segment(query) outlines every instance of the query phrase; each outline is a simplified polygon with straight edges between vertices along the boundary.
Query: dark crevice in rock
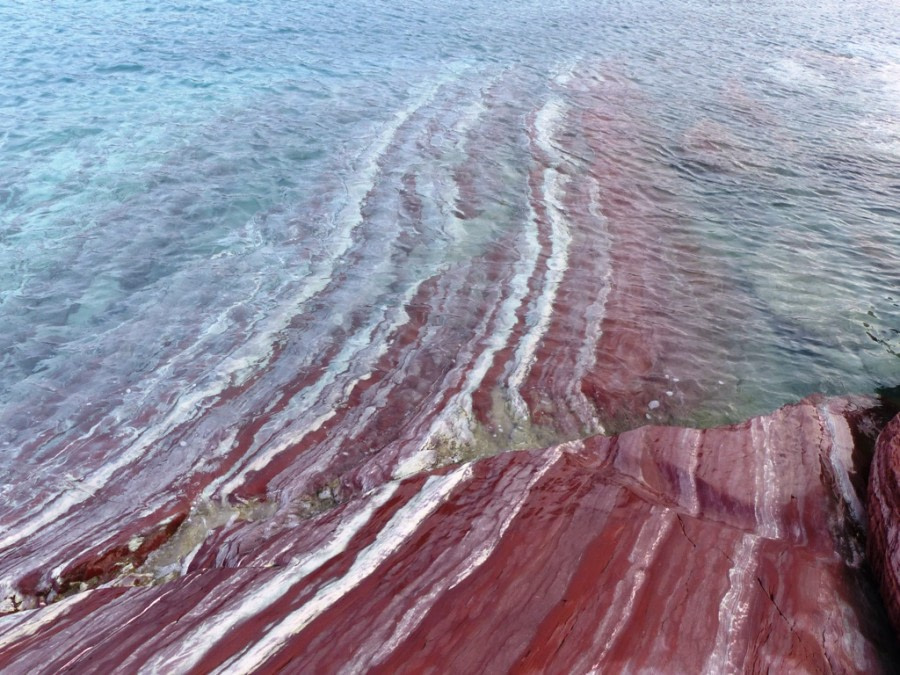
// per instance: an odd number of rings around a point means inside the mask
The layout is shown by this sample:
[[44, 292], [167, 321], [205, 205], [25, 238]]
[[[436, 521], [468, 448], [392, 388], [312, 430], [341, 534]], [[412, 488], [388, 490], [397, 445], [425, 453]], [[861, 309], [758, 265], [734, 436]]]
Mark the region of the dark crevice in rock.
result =
[[8, 598], [12, 611], [0, 613], [2, 615], [44, 606], [85, 591], [91, 590], [128, 574], [145, 563], [149, 556], [169, 541], [187, 518], [187, 511], [170, 517], [161, 523], [139, 535], [131, 537], [129, 541], [111, 546], [100, 554], [86, 555], [75, 560], [54, 579], [40, 570], [35, 570], [21, 578], [16, 586], [17, 594]]
[[[270, 517], [274, 512], [274, 503], [254, 500], [233, 505], [215, 505], [205, 502], [193, 506], [190, 511], [180, 512], [141, 534], [132, 537], [128, 542], [108, 548], [102, 554], [75, 560], [57, 578], [48, 580], [46, 575], [37, 569], [19, 580], [17, 595], [7, 598], [13, 610], [2, 615], [45, 606], [69, 597], [104, 586], [136, 587], [167, 583], [181, 576], [181, 565], [192, 549], [212, 532], [232, 519], [254, 521]], [[248, 568], [268, 569], [263, 566], [244, 566]]]
[[343, 485], [339, 476], [328, 479], [320, 479], [309, 492], [303, 495], [297, 500], [294, 510], [295, 515], [303, 519], [311, 518], [331, 510], [345, 503], [355, 496], [347, 487]]
[[691, 544], [694, 549], [698, 546], [696, 544], [687, 533], [686, 531], [684, 522], [680, 514], [675, 514], [678, 520], [680, 525], [681, 531], [684, 536]]
[[97, 558], [81, 562], [67, 568], [55, 582], [53, 590], [55, 594], [52, 601], [99, 586], [142, 566], [151, 554], [166, 544], [178, 530], [188, 517], [188, 513], [184, 512], [176, 515], [165, 522], [124, 544], [110, 549]]
[[774, 594], [767, 590], [762, 580], [759, 576], [755, 576], [761, 590], [775, 608], [778, 613], [788, 626], [791, 631], [793, 631], [793, 624], [786, 616], [775, 601]]

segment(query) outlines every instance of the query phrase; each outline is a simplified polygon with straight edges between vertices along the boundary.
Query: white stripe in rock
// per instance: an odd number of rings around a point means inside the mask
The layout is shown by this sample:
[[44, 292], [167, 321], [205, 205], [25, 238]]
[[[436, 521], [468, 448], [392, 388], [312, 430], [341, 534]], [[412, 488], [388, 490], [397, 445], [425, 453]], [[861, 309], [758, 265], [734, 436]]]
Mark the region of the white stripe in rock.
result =
[[616, 640], [631, 617], [635, 600], [642, 587], [646, 583], [648, 571], [664, 538], [669, 532], [675, 520], [671, 509], [666, 508], [650, 512], [635, 541], [628, 557], [630, 564], [626, 577], [617, 582], [613, 598], [597, 629], [593, 643], [605, 645], [592, 668], [599, 669], [605, 657], [613, 647]]
[[[590, 186], [590, 195], [589, 212], [597, 229], [602, 230], [607, 246], [595, 262], [596, 269], [604, 270], [599, 281], [599, 290], [597, 294], [584, 310], [584, 314], [587, 319], [585, 337], [578, 350], [574, 371], [576, 378], [582, 378], [592, 371], [596, 363], [597, 355], [597, 346], [602, 336], [602, 326], [606, 313], [606, 305], [612, 281], [612, 263], [609, 254], [609, 238], [606, 218], [601, 209], [601, 196], [600, 185], [596, 180], [592, 180]], [[597, 416], [595, 407], [579, 386], [574, 388], [570, 395], [574, 397], [573, 409], [577, 411], [582, 421], [590, 428], [602, 433], [604, 429]]]
[[[44, 626], [51, 626], [75, 606], [86, 599], [90, 599], [92, 591], [74, 595], [42, 608], [15, 613], [0, 617], [0, 650], [13, 645], [36, 633]], [[14, 627], [8, 628], [8, 624]]]
[[829, 436], [828, 441], [830, 446], [828, 456], [835, 482], [841, 498], [849, 508], [856, 524], [863, 528], [867, 527], [867, 518], [865, 508], [851, 482], [849, 473], [854, 470], [853, 451], [855, 445], [849, 423], [844, 416], [835, 414], [825, 405], [819, 405], [816, 410]]
[[[571, 236], [561, 199], [566, 179], [557, 167], [565, 161], [562, 155], [557, 151], [553, 142], [553, 136], [558, 129], [565, 112], [565, 106], [556, 98], [547, 103], [537, 114], [534, 122], [536, 143], [539, 149], [551, 159], [551, 165], [543, 171], [543, 188], [544, 200], [551, 227], [551, 253], [548, 260], [544, 286], [530, 319], [532, 324], [516, 352], [513, 369], [509, 379], [509, 394], [512, 407], [523, 418], [528, 418], [528, 411], [520, 392], [520, 388], [532, 367], [538, 344], [548, 328], [558, 289], [568, 267], [569, 246], [571, 242]], [[537, 217], [532, 207], [531, 221], [536, 221]]]
[[[445, 574], [434, 584], [429, 592], [419, 599], [397, 622], [390, 636], [386, 639], [380, 636], [376, 645], [366, 643], [345, 666], [348, 672], [361, 671], [386, 659], [416, 628], [431, 609], [435, 598], [459, 585], [488, 560], [492, 553], [500, 543], [507, 530], [526, 502], [532, 489], [559, 459], [564, 449], [578, 442], [564, 446], [558, 446], [549, 451], [544, 461], [529, 478], [524, 488], [516, 488], [517, 494], [513, 502], [506, 507], [506, 513], [497, 527], [496, 522], [499, 518], [499, 514], [492, 514], [492, 522], [487, 526], [496, 531], [486, 533], [482, 532], [477, 535], [485, 540], [463, 561], [464, 565], [454, 575]], [[465, 550], [468, 539], [476, 536], [474, 522], [472, 527], [456, 548]]]
[[751, 437], [752, 447], [756, 449], [755, 502], [754, 506], [758, 533], [765, 538], [778, 539], [781, 535], [777, 517], [778, 505], [779, 482], [775, 462], [775, 456], [772, 450], [770, 440], [771, 418], [756, 418], [751, 424]]
[[[280, 313], [267, 329], [250, 340], [235, 354], [224, 360], [217, 368], [212, 382], [181, 397], [166, 416], [157, 424], [140, 433], [133, 444], [126, 448], [111, 461], [99, 467], [79, 483], [79, 490], [68, 490], [42, 504], [41, 510], [0, 540], [0, 551], [31, 536], [93, 496], [108, 483], [114, 474], [137, 461], [153, 446], [179, 426], [196, 418], [228, 387], [242, 382], [271, 357], [273, 343], [278, 335], [306, 302], [327, 287], [331, 274], [320, 274], [312, 277], [293, 300], [294, 310]], [[403, 124], [418, 110], [429, 103], [446, 82], [442, 80], [406, 108], [398, 112], [363, 155], [360, 179], [347, 187], [348, 199], [336, 218], [336, 227], [330, 234], [326, 266], [334, 267], [352, 245], [353, 233], [363, 220], [362, 210], [364, 201], [380, 170], [380, 160]]]
[[536, 233], [530, 231], [525, 238], [526, 245], [522, 255], [516, 262], [514, 275], [510, 283], [510, 292], [501, 305], [496, 323], [486, 347], [481, 351], [467, 375], [462, 389], [453, 396], [444, 409], [435, 419], [415, 455], [403, 461], [397, 468], [395, 477], [400, 478], [419, 472], [426, 467], [431, 459], [431, 448], [436, 438], [446, 437], [462, 442], [472, 442], [471, 422], [473, 418], [472, 395], [481, 385], [486, 374], [492, 365], [495, 354], [506, 345], [516, 322], [516, 311], [528, 292], [528, 282], [536, 265], [539, 252]]
[[[249, 672], [257, 670], [266, 660], [278, 652], [286, 642], [369, 576], [416, 531], [421, 524], [440, 506], [459, 485], [471, 478], [471, 465], [466, 465], [447, 475], [430, 477], [419, 493], [403, 506], [385, 526], [371, 545], [359, 553], [350, 570], [343, 576], [321, 587], [313, 598], [270, 628], [262, 639], [246, 649], [240, 655], [221, 666], [216, 672]], [[278, 584], [283, 592], [286, 588]]]
[[348, 515], [339, 525], [333, 534], [323, 545], [293, 563], [266, 581], [254, 584], [229, 602], [227, 607], [221, 608], [215, 615], [199, 625], [180, 641], [174, 654], [161, 654], [149, 662], [143, 670], [154, 672], [177, 670], [186, 671], [193, 667], [215, 643], [216, 638], [225, 634], [233, 627], [263, 611], [302, 579], [345, 550], [349, 543], [366, 525], [377, 510], [393, 496], [399, 485], [396, 481], [387, 484], [370, 494], [359, 511]]
[[[364, 361], [374, 364], [387, 350], [389, 343], [384, 339], [376, 345], [377, 350], [364, 359], [360, 356], [364, 349], [375, 344], [377, 331], [386, 336], [409, 320], [409, 316], [404, 309], [414, 298], [424, 280], [445, 266], [441, 264], [410, 286], [399, 303], [400, 311], [393, 310], [396, 316], [388, 330], [375, 331], [384, 318], [379, 315], [349, 340], [333, 360], [327, 373], [303, 393], [303, 398], [315, 403], [327, 386], [334, 384], [338, 376]], [[302, 441], [305, 436], [315, 431], [334, 416], [334, 411], [339, 405], [338, 394], [348, 395], [355, 385], [374, 375], [371, 371], [342, 386], [339, 392], [332, 391], [327, 400], [321, 401], [320, 407], [324, 412], [310, 424], [300, 429], [281, 434], [281, 439], [268, 441], [268, 447], [237, 473], [237, 469], [233, 470], [228, 478], [222, 477], [205, 491], [208, 496], [219, 490], [224, 497], [242, 484], [248, 474], [265, 467], [273, 457]], [[447, 207], [441, 209], [441, 215], [426, 220], [458, 221], [450, 205], [454, 204], [458, 195], [453, 189], [446, 194], [440, 190], [443, 185], [455, 186], [455, 182], [442, 175], [431, 175], [431, 180], [420, 183], [417, 189], [426, 197], [423, 201], [426, 206], [446, 202]], [[452, 130], [455, 136], [463, 137], [487, 110], [482, 99], [478, 99], [464, 110]], [[319, 448], [325, 451], [317, 457], [316, 465], [306, 472], [313, 473], [327, 467], [339, 444], [335, 442]], [[345, 427], [337, 431], [333, 440], [349, 435], [365, 423], [371, 412], [358, 421], [353, 429]], [[301, 419], [298, 411], [293, 408], [281, 416], [290, 419]], [[466, 233], [462, 227], [451, 228], [460, 238]], [[383, 390], [382, 399], [387, 395]]]
[[700, 510], [699, 499], [697, 487], [697, 471], [699, 464], [699, 449], [702, 437], [702, 431], [695, 429], [683, 429], [679, 434], [680, 438], [674, 445], [678, 447], [690, 448], [687, 465], [679, 473], [679, 496], [685, 501], [684, 505], [692, 515], [698, 515]]
[[[375, 346], [373, 337], [379, 325], [386, 318], [381, 314], [377, 314], [368, 325], [356, 332], [342, 347], [340, 351], [332, 360], [327, 371], [317, 380], [302, 391], [300, 405], [292, 405], [283, 416], [290, 423], [290, 419], [305, 420], [305, 424], [299, 429], [286, 428], [274, 433], [272, 438], [247, 451], [243, 462], [211, 483], [204, 491], [203, 496], [208, 498], [218, 492], [224, 497], [239, 488], [250, 473], [263, 469], [278, 455], [301, 442], [308, 435], [315, 432], [336, 415], [340, 397], [347, 397], [356, 385], [372, 376], [371, 370], [340, 385], [336, 390], [328, 390], [337, 384], [340, 376], [349, 372], [352, 365], [363, 361], [361, 354], [366, 348], [374, 345], [374, 349], [365, 360], [374, 366], [389, 347], [389, 343], [383, 339]], [[400, 302], [400, 308], [387, 330], [387, 334], [410, 320], [405, 308], [419, 289], [421, 281], [411, 285]], [[320, 458], [316, 468], [325, 468], [333, 455], [334, 449]], [[310, 412], [315, 413], [317, 402], [320, 414], [310, 421], [308, 417]]]
[[722, 598], [719, 609], [717, 634], [713, 649], [706, 661], [704, 672], [713, 675], [742, 672], [743, 653], [739, 653], [735, 648], [743, 643], [736, 639], [741, 633], [748, 617], [751, 597], [757, 591], [753, 586], [755, 581], [756, 551], [761, 537], [747, 532], [738, 544], [734, 553], [733, 567], [729, 571], [729, 589]]

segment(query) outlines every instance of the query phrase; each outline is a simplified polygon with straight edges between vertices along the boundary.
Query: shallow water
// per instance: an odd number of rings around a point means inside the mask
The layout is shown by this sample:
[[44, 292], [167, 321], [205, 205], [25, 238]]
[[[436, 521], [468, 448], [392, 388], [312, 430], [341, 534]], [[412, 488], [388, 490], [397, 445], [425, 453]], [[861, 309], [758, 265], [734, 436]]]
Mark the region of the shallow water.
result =
[[[216, 460], [255, 419], [272, 414], [251, 445], [256, 467], [323, 424], [374, 371], [430, 278], [519, 241], [513, 278], [527, 277], [530, 239], [514, 237], [529, 222], [528, 174], [533, 152], [525, 130], [572, 73], [609, 74], [631, 87], [622, 165], [652, 207], [655, 226], [678, 245], [679, 279], [697, 279], [698, 317], [692, 328], [714, 344], [678, 356], [694, 374], [692, 401], [656, 421], [701, 425], [738, 420], [813, 393], [870, 392], [900, 382], [900, 15], [897, 5], [864, 0], [815, 4], [668, 2], [459, 2], [442, 8], [427, 2], [78, 2], [0, 3], [0, 274], [0, 473], [8, 499], [23, 480], [51, 493], [83, 478], [65, 461], [74, 444], [113, 473], [163, 446], [174, 463], [216, 473]], [[479, 152], [478, 213], [461, 214], [459, 167]], [[456, 308], [440, 321], [461, 334], [506, 335]], [[499, 282], [486, 271], [467, 277], [467, 292], [489, 296]], [[543, 302], [526, 317], [534, 331], [556, 300], [551, 272]], [[447, 367], [416, 370], [425, 387], [439, 387]], [[511, 444], [547, 443], [555, 432], [523, 433]], [[235, 487], [249, 465], [223, 485]]]

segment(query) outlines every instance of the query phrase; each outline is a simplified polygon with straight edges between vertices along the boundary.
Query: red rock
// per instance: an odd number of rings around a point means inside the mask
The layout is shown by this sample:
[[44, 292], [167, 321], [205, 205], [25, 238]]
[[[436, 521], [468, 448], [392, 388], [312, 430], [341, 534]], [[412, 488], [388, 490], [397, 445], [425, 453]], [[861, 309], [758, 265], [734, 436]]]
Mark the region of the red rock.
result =
[[[706, 262], [682, 260], [691, 238], [672, 215], [681, 211], [666, 163], [646, 158], [654, 127], [638, 113], [644, 104], [636, 86], [588, 64], [548, 84], [526, 71], [439, 84], [384, 126], [356, 162], [323, 178], [322, 193], [300, 220], [327, 223], [336, 240], [316, 243], [316, 228], [296, 227], [296, 246], [284, 254], [310, 268], [263, 300], [263, 317], [241, 303], [225, 311], [210, 300], [216, 331], [202, 312], [158, 354], [141, 382], [106, 380], [103, 361], [72, 363], [71, 390], [25, 398], [12, 407], [16, 424], [0, 409], [0, 430], [24, 424], [9, 447], [0, 516], [0, 613], [41, 605], [74, 585], [108, 580], [126, 565], [139, 565], [165, 537], [171, 524], [206, 503], [258, 501], [287, 508], [333, 483], [341, 500], [435, 464], [437, 451], [473, 455], [546, 445], [648, 421], [669, 422], [694, 413], [701, 398], [729, 399], [725, 390], [708, 384], [729, 376], [721, 348], [724, 281], [704, 285]], [[106, 345], [112, 355], [123, 345], [154, 341], [140, 330]], [[714, 313], [702, 312], [703, 300], [715, 304]]]
[[[70, 419], [52, 417], [64, 395], [22, 400], [20, 411], [41, 422], [23, 428], [0, 518], [0, 634], [2, 672], [277, 670], [486, 671], [695, 670], [887, 670], [897, 654], [877, 599], [862, 568], [866, 460], [853, 431], [873, 422], [873, 402], [866, 399], [809, 400], [738, 426], [705, 431], [652, 427], [434, 470], [440, 444], [481, 452], [552, 443], [647, 419], [668, 420], [721, 392], [703, 384], [722, 376], [726, 275], [711, 277], [674, 214], [682, 212], [664, 162], [644, 161], [654, 129], [638, 114], [644, 103], [628, 79], [581, 70], [530, 90], [521, 72], [484, 89], [467, 82], [440, 86], [394, 118], [352, 168], [353, 179], [325, 180], [316, 218], [334, 224], [334, 239], [314, 247], [313, 228], [298, 227], [297, 256], [312, 272], [278, 288], [266, 320], [237, 311], [236, 332], [184, 334], [158, 368], [171, 374], [140, 392], [112, 387]], [[166, 569], [179, 577], [159, 586], [133, 588], [144, 570], [173, 536], [186, 542]], [[252, 522], [237, 516], [258, 502], [265, 519]], [[208, 527], [203, 508], [224, 510]]]
[[598, 436], [537, 451], [510, 453], [393, 482], [307, 521], [280, 513], [265, 522], [227, 524], [195, 554], [183, 577], [158, 587], [125, 589], [114, 585], [72, 596], [49, 606], [0, 618], [0, 669], [6, 672], [85, 670], [126, 673], [141, 668], [183, 672], [233, 671], [366, 672], [572, 672], [642, 670], [673, 672], [890, 672], [898, 660], [897, 648], [860, 556], [864, 523], [858, 477], [865, 469], [864, 453], [855, 453], [854, 436], [877, 417], [871, 399], [811, 399], [742, 424], [709, 430], [646, 427], [611, 438]]
[[896, 632], [900, 636], [900, 414], [885, 427], [879, 436], [870, 474], [868, 502], [869, 530], [868, 550], [870, 562], [881, 589], [883, 599]]

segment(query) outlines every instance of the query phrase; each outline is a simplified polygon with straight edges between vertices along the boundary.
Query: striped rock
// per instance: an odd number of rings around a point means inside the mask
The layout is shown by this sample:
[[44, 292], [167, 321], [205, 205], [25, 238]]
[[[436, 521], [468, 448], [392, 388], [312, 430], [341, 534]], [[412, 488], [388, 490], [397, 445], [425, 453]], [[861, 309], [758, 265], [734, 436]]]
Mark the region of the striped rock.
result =
[[513, 449], [536, 448], [649, 422], [668, 423], [692, 414], [704, 397], [728, 400], [737, 378], [729, 375], [726, 345], [733, 338], [720, 319], [727, 278], [711, 278], [692, 248], [692, 232], [678, 224], [684, 210], [665, 162], [647, 161], [654, 129], [638, 115], [642, 97], [634, 84], [604, 68], [582, 65], [548, 81], [533, 74], [456, 73], [419, 90], [402, 110], [371, 130], [359, 152], [323, 176], [322, 190], [287, 227], [272, 258], [290, 261], [290, 273], [254, 272], [250, 261], [212, 259], [209, 279], [182, 280], [192, 304], [160, 308], [148, 299], [145, 310], [32, 376], [0, 411], [0, 614], [34, 607], [141, 567], [174, 533], [206, 520], [255, 517], [268, 510], [312, 510], [451, 461]]
[[0, 668], [5, 672], [276, 672], [511, 672], [889, 672], [899, 657], [876, 593], [863, 570], [865, 455], [857, 441], [878, 421], [871, 399], [809, 399], [739, 425], [705, 430], [648, 426], [613, 437], [594, 436], [540, 450], [506, 453], [393, 481], [314, 516], [278, 512], [257, 520], [230, 518], [179, 560], [178, 577], [158, 586], [134, 587], [138, 577], [124, 577], [42, 607], [0, 617]]

